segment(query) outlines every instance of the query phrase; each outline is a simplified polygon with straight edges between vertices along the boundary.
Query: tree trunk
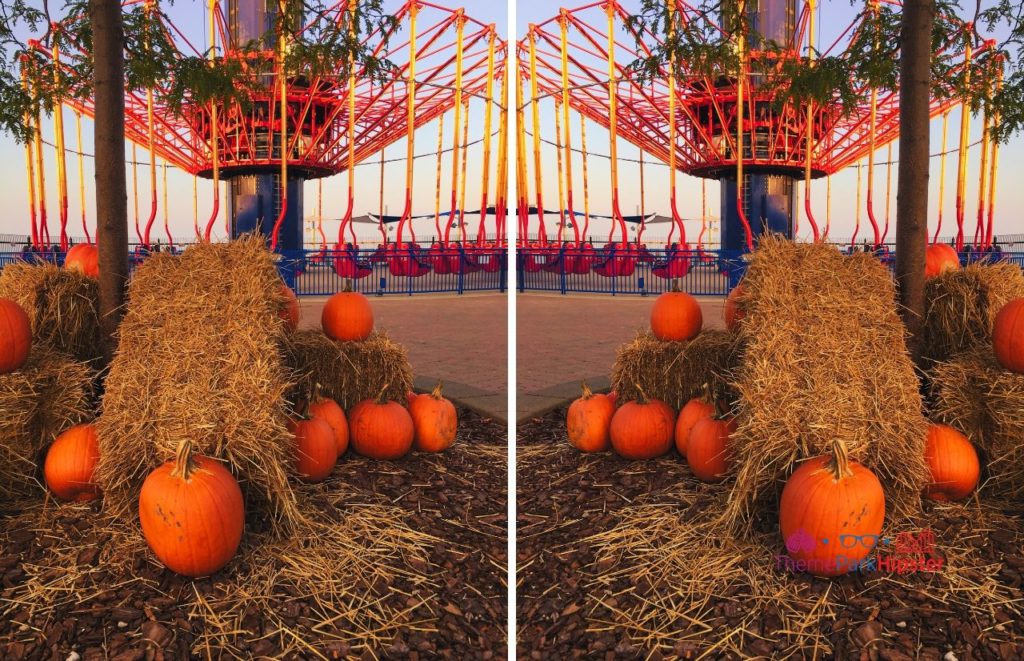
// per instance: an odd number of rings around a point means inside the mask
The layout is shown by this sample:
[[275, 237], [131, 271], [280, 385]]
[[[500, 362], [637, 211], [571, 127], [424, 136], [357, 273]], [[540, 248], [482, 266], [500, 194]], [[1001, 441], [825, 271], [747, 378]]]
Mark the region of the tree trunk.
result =
[[931, 36], [935, 13], [934, 0], [904, 0], [900, 41], [900, 119], [898, 185], [896, 219], [896, 278], [902, 315], [909, 333], [908, 349], [917, 364], [921, 360], [925, 280], [924, 276], [927, 241], [929, 162]]
[[109, 363], [116, 347], [114, 336], [122, 315], [128, 275], [128, 221], [126, 183], [124, 116], [124, 38], [120, 0], [90, 0], [89, 7], [93, 33], [95, 104], [95, 164], [97, 239], [99, 259], [99, 306], [104, 358]]

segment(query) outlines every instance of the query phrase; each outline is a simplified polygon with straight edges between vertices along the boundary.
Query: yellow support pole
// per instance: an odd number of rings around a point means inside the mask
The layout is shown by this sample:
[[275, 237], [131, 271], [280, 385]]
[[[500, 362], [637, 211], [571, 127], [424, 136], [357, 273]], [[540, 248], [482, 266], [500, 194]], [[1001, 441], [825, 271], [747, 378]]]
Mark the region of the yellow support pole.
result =
[[[680, 234], [680, 243], [685, 243], [685, 227], [678, 211], [677, 198], [677, 166], [676, 151], [677, 135], [676, 112], [676, 59], [674, 51], [670, 57], [668, 88], [669, 100], [669, 154], [670, 204], [672, 216], [672, 221], [667, 241], [669, 245], [678, 227]], [[668, 0], [670, 7], [670, 36], [674, 35], [676, 20], [676, 10], [673, 0]]]
[[435, 227], [438, 242], [443, 241], [443, 236], [440, 227], [440, 208], [441, 196], [442, 174], [443, 150], [444, 124], [444, 115], [438, 117], [438, 136], [437, 149], [436, 172], [435, 205]]
[[[414, 182], [414, 154], [415, 104], [416, 82], [415, 78], [417, 49], [416, 42], [416, 21], [419, 5], [415, 2], [410, 5], [409, 65], [408, 70], [407, 95], [407, 140], [406, 173], [405, 207], [402, 217], [399, 221], [397, 233], [397, 247], [402, 248], [404, 223], [408, 219], [411, 225], [412, 205], [412, 198]], [[461, 89], [461, 78], [456, 85]], [[382, 199], [383, 197], [383, 181], [382, 183]], [[460, 48], [459, 57], [462, 57]]]
[[452, 156], [451, 193], [450, 213], [446, 226], [444, 241], [446, 246], [449, 241], [451, 228], [456, 218], [457, 212], [461, 215], [457, 207], [460, 183], [461, 163], [462, 152], [460, 146], [463, 104], [463, 70], [464, 28], [466, 20], [462, 10], [460, 8], [455, 19], [456, 23], [456, 61], [455, 80], [454, 121]]
[[943, 220], [944, 197], [946, 168], [947, 146], [948, 120], [950, 111], [946, 110], [942, 116], [942, 135], [940, 155], [939, 191], [938, 195], [937, 216], [937, 225], [935, 233], [932, 240], [932, 244], [937, 243]]
[[[213, 209], [205, 229], [204, 240], [210, 242], [212, 229], [219, 210], [220, 196], [219, 145], [218, 124], [218, 108], [216, 102], [211, 102], [210, 114], [211, 128], [211, 155], [213, 175]], [[216, 12], [218, 0], [209, 0], [208, 8], [209, 38], [210, 42], [209, 57], [211, 64], [216, 61], [217, 38], [216, 25]]]
[[[350, 54], [349, 58], [348, 95], [348, 117], [347, 128], [348, 150], [348, 183], [346, 212], [339, 228], [338, 243], [340, 249], [344, 243], [344, 232], [347, 224], [354, 247], [356, 243], [356, 237], [351, 223], [354, 206], [355, 164], [355, 102], [356, 76], [354, 55]], [[355, 40], [355, 32], [357, 4], [358, 0], [350, 0], [349, 7], [349, 35], [351, 39]]]
[[76, 128], [76, 135], [77, 157], [79, 189], [82, 227], [87, 243], [92, 243], [87, 223], [84, 169], [84, 156], [82, 139], [81, 120], [81, 113], [75, 110]]
[[478, 229], [477, 244], [481, 245], [486, 235], [485, 219], [486, 219], [489, 196], [490, 177], [492, 117], [494, 98], [494, 84], [496, 28], [492, 24], [489, 28], [488, 51], [488, 63], [484, 117], [484, 137], [482, 171], [480, 217]]
[[459, 201], [459, 224], [457, 236], [460, 243], [465, 242], [465, 224], [464, 220], [465, 212], [466, 186], [467, 180], [468, 142], [469, 118], [469, 104], [467, 98], [465, 111], [463, 116], [462, 139], [461, 179]]
[[558, 243], [560, 247], [564, 238], [564, 230], [566, 222], [565, 211], [565, 186], [563, 176], [562, 128], [561, 125], [561, 111], [559, 98], [554, 99], [555, 110], [554, 115], [555, 118], [556, 138], [558, 197], [559, 203], [559, 227], [557, 237]]
[[584, 207], [584, 227], [582, 235], [583, 240], [586, 241], [589, 229], [590, 217], [589, 192], [588, 162], [587, 155], [586, 126], [586, 117], [580, 112], [581, 146], [581, 153]]
[[[987, 225], [985, 243], [985, 247], [991, 246], [993, 241], [994, 217], [994, 208], [997, 188], [996, 183], [998, 171], [999, 141], [992, 140], [991, 168], [989, 178], [989, 188], [987, 218]], [[1001, 88], [1003, 80], [1003, 71], [1001, 58], [996, 61], [999, 68], [997, 73], [996, 92]], [[993, 118], [993, 125], [998, 126], [1002, 120], [997, 109]]]
[[563, 140], [564, 150], [566, 190], [565, 206], [568, 216], [573, 225], [574, 238], [576, 247], [579, 247], [580, 237], [578, 226], [575, 217], [573, 199], [573, 181], [569, 90], [568, 37], [568, 11], [563, 8], [560, 12], [560, 48], [562, 79], [562, 88], [561, 92], [564, 132]]
[[739, 0], [739, 35], [737, 40], [740, 60], [740, 69], [737, 76], [737, 122], [736, 131], [737, 183], [736, 208], [746, 235], [746, 245], [748, 250], [753, 250], [753, 242], [751, 230], [744, 208], [744, 198], [743, 194], [744, 184], [744, 119], [746, 60], [745, 18], [745, 0]]
[[285, 59], [287, 48], [286, 20], [287, 12], [287, 0], [279, 0], [278, 58], [279, 62], [278, 76], [280, 101], [279, 108], [281, 162], [280, 167], [280, 211], [272, 232], [271, 250], [276, 252], [280, 230], [288, 210], [288, 138], [287, 115], [288, 102], [287, 91], [287, 76]]
[[[25, 147], [27, 186], [30, 210], [31, 230], [31, 237], [32, 247], [38, 247], [40, 242], [38, 222], [36, 211], [36, 197], [35, 168], [33, 154], [33, 140], [26, 140]], [[29, 94], [29, 85], [26, 66], [22, 60], [21, 80], [24, 91]], [[32, 127], [33, 123], [30, 112], [26, 111], [24, 119], [26, 127]]]
[[[958, 169], [956, 199], [956, 217], [958, 227], [956, 241], [956, 248], [959, 253], [963, 250], [963, 230], [966, 180], [968, 157], [968, 148], [970, 121], [970, 109], [967, 97], [961, 100], [960, 108], [961, 112], [960, 139], [958, 158]], [[972, 45], [968, 36], [965, 52], [965, 63], [969, 63], [972, 59], [973, 51]], [[965, 86], [970, 86], [970, 66], [965, 66], [964, 82]]]
[[142, 236], [140, 224], [139, 205], [138, 199], [137, 146], [135, 142], [132, 142], [132, 179], [133, 201], [135, 227], [136, 235], [140, 245], [144, 243]]
[[[63, 116], [63, 102], [58, 97], [55, 101], [53, 117], [55, 140], [55, 147], [59, 204], [58, 210], [60, 222], [60, 245], [62, 252], [66, 252], [68, 248], [67, 226], [68, 218], [68, 196], [65, 139]], [[54, 83], [60, 85], [60, 52], [56, 35], [54, 35], [52, 50], [52, 55], [54, 63], [53, 70]]]
[[537, 77], [536, 26], [531, 25], [529, 32], [530, 75], [533, 135], [534, 175], [534, 181], [536, 189], [536, 203], [538, 219], [538, 235], [541, 246], [547, 246], [547, 240], [544, 221], [543, 199], [542, 186], [541, 149], [539, 105], [539, 95]]
[[[813, 102], [808, 102], [806, 112], [805, 164], [804, 171], [804, 198], [805, 214], [812, 228], [813, 238], [815, 242], [819, 241], [819, 230], [813, 215], [811, 205], [811, 170], [813, 151], [813, 130], [814, 108]], [[808, 65], [813, 67], [815, 58], [815, 24], [816, 0], [808, 0], [809, 21], [808, 26]], [[798, 232], [798, 227], [794, 227], [794, 235]]]
[[614, 28], [615, 2], [608, 2], [606, 6], [608, 37], [608, 83], [609, 105], [609, 146], [613, 223], [618, 220], [623, 247], [628, 246], [628, 236], [625, 223], [621, 211], [619, 201], [617, 152], [617, 80], [614, 57], [615, 47], [615, 33]]

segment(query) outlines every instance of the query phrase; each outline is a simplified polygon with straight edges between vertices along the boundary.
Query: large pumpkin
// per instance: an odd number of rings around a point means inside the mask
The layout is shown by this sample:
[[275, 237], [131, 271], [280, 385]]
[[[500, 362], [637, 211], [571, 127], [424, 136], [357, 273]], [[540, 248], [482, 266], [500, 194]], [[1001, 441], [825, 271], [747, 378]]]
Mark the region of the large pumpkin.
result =
[[343, 410], [333, 399], [323, 398], [310, 405], [308, 411], [310, 417], [323, 419], [332, 430], [338, 457], [342, 456], [347, 450], [349, 443], [349, 426]]
[[427, 452], [440, 452], [451, 446], [455, 439], [458, 419], [455, 406], [442, 395], [442, 385], [440, 381], [431, 393], [410, 396], [408, 411], [414, 425], [414, 446], [416, 450]]
[[333, 339], [343, 341], [358, 341], [366, 339], [370, 334], [373, 328], [373, 314], [371, 306], [367, 298], [358, 292], [344, 291], [337, 293], [330, 297], [324, 306], [321, 319], [324, 332]]
[[282, 282], [280, 285], [280, 292], [283, 298], [283, 302], [279, 312], [279, 316], [286, 321], [287, 327], [290, 331], [295, 331], [298, 327], [300, 319], [300, 309], [297, 297], [292, 289]]
[[610, 446], [609, 433], [611, 420], [615, 412], [615, 399], [610, 395], [593, 393], [585, 383], [582, 383], [582, 395], [572, 403], [568, 410], [566, 423], [568, 437], [572, 446], [584, 452], [598, 452], [607, 450]]
[[408, 411], [397, 402], [382, 399], [387, 388], [386, 384], [377, 399], [366, 399], [355, 405], [348, 413], [352, 447], [358, 453], [371, 458], [388, 460], [397, 459], [407, 454], [412, 448], [415, 433], [413, 421]]
[[695, 476], [704, 481], [717, 482], [725, 479], [732, 462], [729, 439], [736, 429], [735, 419], [720, 419], [710, 416], [697, 420], [690, 433], [686, 450], [687, 462]]
[[99, 273], [98, 260], [98, 247], [94, 244], [79, 244], [70, 248], [65, 255], [64, 266], [66, 269], [79, 272], [89, 277], [98, 278]]
[[731, 331], [735, 329], [740, 321], [745, 317], [745, 310], [741, 307], [739, 299], [743, 297], [744, 293], [744, 285], [740, 282], [736, 287], [731, 290], [727, 297], [724, 307], [724, 316], [727, 329]]
[[94, 425], [90, 424], [82, 424], [70, 428], [58, 436], [48, 450], [44, 464], [44, 478], [49, 489], [61, 500], [80, 502], [96, 499], [100, 496], [101, 490], [94, 480], [94, 471], [99, 458], [99, 448]]
[[28, 316], [18, 303], [5, 298], [0, 298], [0, 374], [10, 373], [22, 367], [28, 358], [32, 341], [31, 328]]
[[697, 422], [704, 418], [712, 417], [715, 413], [715, 406], [703, 398], [694, 398], [685, 404], [678, 417], [675, 425], [674, 434], [675, 445], [679, 453], [685, 457], [690, 433]]
[[849, 459], [844, 442], [836, 442], [833, 446], [833, 455], [816, 457], [801, 464], [787, 481], [781, 496], [779, 510], [780, 529], [791, 559], [801, 563], [809, 573], [821, 576], [839, 576], [857, 568], [873, 549], [881, 532], [885, 514], [885, 496], [879, 480], [869, 469]]
[[994, 323], [992, 336], [993, 340], [993, 347], [996, 358], [1003, 367], [1015, 373], [1024, 374], [1024, 298], [1018, 298], [1007, 303], [998, 313]]
[[658, 296], [652, 309], [650, 323], [652, 331], [657, 338], [667, 341], [687, 341], [692, 339], [700, 332], [702, 325], [702, 312], [699, 304], [693, 296], [674, 288], [673, 291], [666, 292]]
[[338, 453], [334, 433], [327, 421], [317, 416], [309, 419], [289, 421], [289, 431], [293, 434], [295, 445], [296, 471], [302, 480], [309, 482], [319, 482], [329, 476], [337, 461]]
[[648, 398], [641, 388], [637, 386], [640, 395], [637, 400], [625, 403], [616, 410], [611, 421], [609, 433], [613, 449], [621, 456], [630, 459], [649, 459], [663, 455], [672, 447], [675, 418], [675, 413], [665, 402]]
[[926, 247], [925, 260], [925, 278], [931, 278], [940, 275], [945, 272], [951, 270], [957, 270], [961, 268], [959, 257], [955, 249], [947, 244], [936, 243]]
[[925, 491], [925, 496], [937, 501], [953, 501], [965, 499], [978, 484], [980, 473], [980, 463], [975, 449], [966, 436], [946, 425], [932, 424], [929, 428], [925, 451], [926, 462], [929, 467], [931, 480]]
[[205, 456], [192, 456], [190, 443], [184, 440], [179, 447], [176, 457], [150, 473], [143, 484], [139, 499], [139, 513], [142, 530], [147, 542], [159, 560], [172, 571], [189, 577], [199, 577], [211, 574], [225, 566], [236, 553], [244, 529], [244, 505], [241, 491], [233, 476], [221, 462]]

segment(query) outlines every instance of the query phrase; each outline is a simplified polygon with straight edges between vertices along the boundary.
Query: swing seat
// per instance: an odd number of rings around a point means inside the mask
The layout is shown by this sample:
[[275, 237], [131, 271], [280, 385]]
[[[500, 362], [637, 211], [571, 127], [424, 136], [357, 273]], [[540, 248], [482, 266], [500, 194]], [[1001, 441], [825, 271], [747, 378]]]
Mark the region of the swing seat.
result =
[[582, 247], [575, 250], [575, 254], [571, 259], [571, 269], [567, 268], [567, 272], [579, 275], [584, 275], [590, 272], [592, 266], [597, 259], [593, 246], [587, 244]]
[[428, 261], [431, 265], [435, 273], [440, 275], [444, 275], [452, 273], [451, 262], [449, 258], [448, 249], [436, 243], [431, 246], [428, 252]]
[[617, 244], [609, 244], [608, 256], [598, 265], [593, 268], [594, 272], [606, 277], [631, 276], [635, 271], [637, 259], [636, 251], [628, 244], [624, 247]]
[[676, 279], [684, 277], [689, 273], [690, 267], [690, 260], [688, 254], [688, 246], [684, 246], [681, 250], [676, 243], [666, 247], [666, 259], [662, 260], [656, 261], [652, 269], [652, 273], [657, 276], [666, 279]]
[[482, 271], [488, 273], [494, 273], [500, 271], [501, 267], [501, 262], [497, 247], [493, 245], [482, 245], [474, 248], [478, 256], [477, 261]]
[[368, 260], [358, 260], [359, 251], [358, 246], [350, 244], [344, 248], [339, 246], [336, 250], [336, 254], [334, 258], [334, 270], [340, 277], [348, 279], [361, 279], [370, 275], [372, 271], [372, 263]]
[[418, 245], [410, 243], [411, 244], [393, 244], [386, 249], [386, 259], [390, 274], [397, 277], [420, 277], [431, 271], [431, 265], [418, 259]]
[[541, 271], [543, 267], [542, 263], [538, 259], [539, 256], [543, 260], [543, 254], [546, 249], [535, 243], [524, 246], [524, 252], [523, 271], [530, 273], [537, 273]]
[[565, 265], [565, 272], [570, 272], [566, 259], [567, 257], [564, 249], [549, 248], [542, 266], [543, 270], [552, 273], [561, 273]]

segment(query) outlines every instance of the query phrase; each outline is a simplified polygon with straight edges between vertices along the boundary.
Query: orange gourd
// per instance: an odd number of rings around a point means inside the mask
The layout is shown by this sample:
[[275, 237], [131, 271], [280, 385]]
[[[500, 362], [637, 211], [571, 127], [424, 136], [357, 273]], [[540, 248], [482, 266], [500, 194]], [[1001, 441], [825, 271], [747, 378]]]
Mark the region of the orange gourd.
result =
[[300, 319], [300, 311], [299, 302], [296, 295], [292, 289], [282, 282], [280, 285], [280, 292], [283, 298], [283, 302], [279, 311], [279, 316], [285, 320], [288, 330], [295, 331], [298, 327]]
[[925, 256], [925, 277], [930, 278], [935, 277], [949, 270], [957, 270], [961, 268], [959, 257], [956, 251], [953, 247], [946, 244], [937, 243], [927, 246]]
[[98, 260], [98, 247], [94, 244], [79, 244], [70, 248], [65, 256], [64, 264], [64, 268], [81, 273], [92, 278], [98, 278], [99, 273]]
[[739, 283], [736, 287], [731, 290], [727, 297], [724, 307], [724, 316], [727, 329], [731, 331], [735, 330], [738, 324], [745, 316], [745, 311], [741, 305], [740, 300], [744, 294], [744, 287], [743, 283]]
[[295, 445], [296, 471], [302, 480], [308, 482], [320, 482], [330, 475], [337, 461], [338, 453], [334, 433], [327, 421], [318, 417], [307, 419], [289, 421], [289, 430], [294, 438]]
[[21, 368], [27, 360], [31, 347], [32, 341], [31, 326], [28, 316], [19, 304], [9, 299], [0, 298], [0, 374], [6, 374]]
[[346, 452], [349, 444], [349, 426], [343, 409], [332, 399], [322, 398], [310, 405], [308, 411], [310, 417], [323, 419], [330, 427], [333, 433], [337, 454], [339, 458]]
[[409, 400], [408, 412], [412, 419], [414, 427], [414, 448], [419, 451], [430, 452], [440, 452], [451, 446], [455, 439], [458, 421], [457, 412], [454, 405], [442, 395], [442, 385], [440, 381], [431, 393], [415, 395]]
[[144, 537], [158, 559], [172, 571], [192, 578], [210, 575], [225, 566], [236, 553], [244, 528], [244, 505], [241, 491], [235, 479], [222, 463], [210, 457], [192, 455], [190, 442], [182, 441], [174, 459], [152, 471], [143, 484], [139, 499], [139, 517]]
[[566, 423], [569, 440], [572, 446], [584, 452], [600, 452], [609, 449], [610, 445], [609, 435], [611, 420], [615, 412], [615, 401], [612, 395], [594, 394], [584, 382], [582, 388], [582, 395], [571, 404], [568, 410]]
[[609, 432], [612, 447], [621, 456], [628, 459], [648, 459], [664, 455], [672, 446], [675, 421], [675, 413], [665, 402], [647, 397], [642, 388], [638, 385], [639, 397], [634, 401], [627, 402], [618, 408], [612, 417]]
[[389, 386], [385, 385], [376, 399], [366, 399], [355, 405], [349, 412], [349, 421], [352, 447], [358, 454], [377, 459], [389, 460], [401, 458], [411, 450], [415, 433], [413, 421], [408, 411], [397, 402], [384, 400], [384, 394]]
[[965, 499], [977, 486], [980, 476], [980, 464], [977, 453], [967, 437], [947, 425], [932, 424], [929, 428], [925, 451], [925, 457], [930, 473], [931, 480], [925, 491], [925, 496], [936, 501], [953, 501]]
[[667, 341], [687, 341], [692, 339], [700, 332], [702, 325], [702, 312], [699, 304], [693, 296], [679, 290], [676, 286], [672, 291], [666, 292], [658, 296], [652, 309], [650, 323], [652, 332], [659, 339]]
[[48, 450], [44, 464], [44, 479], [49, 489], [60, 499], [65, 501], [84, 502], [99, 498], [101, 490], [94, 480], [94, 471], [99, 458], [99, 448], [94, 424], [82, 424], [70, 428], [58, 436]]
[[1024, 374], [1024, 298], [1018, 298], [1007, 303], [997, 314], [993, 327], [992, 339], [994, 353], [999, 363], [1006, 369], [1019, 374]]
[[833, 456], [820, 456], [800, 464], [786, 483], [781, 496], [779, 510], [780, 529], [791, 558], [803, 564], [803, 569], [818, 576], [838, 576], [856, 569], [871, 552], [881, 532], [885, 514], [885, 496], [879, 480], [869, 469], [848, 458], [845, 444], [838, 440], [833, 445]]
[[358, 292], [344, 291], [335, 294], [330, 297], [324, 306], [321, 319], [323, 329], [326, 334], [333, 339], [341, 341], [358, 341], [366, 339], [372, 331], [374, 322], [372, 308], [367, 298]]
[[715, 406], [703, 398], [694, 398], [685, 404], [678, 417], [675, 425], [674, 436], [675, 444], [678, 451], [682, 456], [686, 457], [689, 436], [696, 423], [705, 418], [709, 418], [715, 414]]
[[719, 419], [709, 415], [697, 421], [690, 432], [686, 449], [687, 462], [695, 476], [704, 481], [717, 482], [724, 480], [732, 464], [732, 459], [729, 444], [730, 437], [736, 430], [735, 419]]

